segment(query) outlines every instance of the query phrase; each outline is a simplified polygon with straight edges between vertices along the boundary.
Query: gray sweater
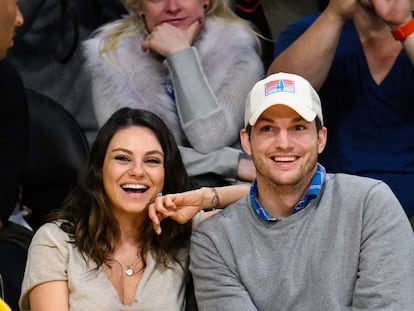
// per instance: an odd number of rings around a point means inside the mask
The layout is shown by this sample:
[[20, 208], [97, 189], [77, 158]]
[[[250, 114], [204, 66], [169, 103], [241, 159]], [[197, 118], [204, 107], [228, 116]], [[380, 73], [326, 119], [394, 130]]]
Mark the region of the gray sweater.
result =
[[200, 224], [193, 233], [190, 254], [191, 261], [190, 268], [193, 274], [199, 310], [330, 310], [376, 310], [405, 311], [414, 309], [414, 236], [407, 219], [399, 203], [387, 185], [381, 181], [342, 174], [328, 174], [320, 196], [305, 209], [279, 222], [264, 222], [254, 213], [247, 196], [220, 213]]

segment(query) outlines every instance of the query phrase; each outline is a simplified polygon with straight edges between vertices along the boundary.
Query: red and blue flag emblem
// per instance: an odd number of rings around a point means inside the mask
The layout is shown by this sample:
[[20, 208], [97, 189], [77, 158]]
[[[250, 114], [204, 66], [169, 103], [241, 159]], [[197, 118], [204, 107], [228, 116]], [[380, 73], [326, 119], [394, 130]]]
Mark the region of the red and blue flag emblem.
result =
[[294, 93], [295, 91], [295, 85], [294, 81], [285, 79], [280, 79], [282, 80], [276, 80], [269, 82], [265, 84], [265, 96], [278, 92], [285, 92]]

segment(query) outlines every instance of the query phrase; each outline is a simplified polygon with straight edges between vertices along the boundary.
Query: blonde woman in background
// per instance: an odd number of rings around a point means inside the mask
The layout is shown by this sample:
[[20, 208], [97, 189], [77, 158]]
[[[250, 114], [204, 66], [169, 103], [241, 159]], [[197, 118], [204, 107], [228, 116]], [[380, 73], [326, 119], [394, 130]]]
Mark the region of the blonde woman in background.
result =
[[129, 12], [128, 17], [106, 25], [99, 29], [95, 36], [84, 43], [87, 70], [92, 76], [93, 107], [100, 127], [116, 109], [126, 106], [148, 110], [160, 116], [174, 135], [190, 176], [197, 181], [199, 186], [225, 184], [240, 180], [251, 181], [255, 176], [255, 170], [250, 159], [243, 157], [239, 144], [239, 131], [243, 124], [244, 104], [247, 94], [256, 81], [264, 76], [264, 69], [260, 57], [260, 50], [258, 38], [250, 25], [235, 15], [225, 0], [126, 0], [124, 3]]

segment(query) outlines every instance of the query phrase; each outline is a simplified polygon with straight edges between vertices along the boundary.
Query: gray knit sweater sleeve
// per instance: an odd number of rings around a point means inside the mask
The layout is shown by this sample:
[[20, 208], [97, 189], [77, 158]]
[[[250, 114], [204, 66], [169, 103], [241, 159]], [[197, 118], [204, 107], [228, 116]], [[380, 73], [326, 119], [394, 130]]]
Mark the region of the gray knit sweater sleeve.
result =
[[214, 92], [208, 79], [214, 79], [213, 75], [208, 78], [204, 71], [196, 48], [192, 47], [173, 54], [167, 57], [167, 62], [172, 78], [181, 125], [190, 144], [199, 152], [206, 153], [231, 145], [239, 139], [239, 132], [243, 125], [244, 107], [248, 92], [259, 79], [263, 77], [263, 65], [253, 45], [240, 54], [238, 59], [232, 59], [233, 64], [229, 64], [225, 67], [230, 68], [221, 86]]
[[201, 153], [192, 148], [180, 146], [179, 147], [181, 155], [189, 176], [196, 176], [208, 173], [213, 173], [230, 178], [238, 179], [238, 165], [239, 157], [242, 151], [235, 148], [229, 147], [224, 147], [219, 150], [208, 153]]

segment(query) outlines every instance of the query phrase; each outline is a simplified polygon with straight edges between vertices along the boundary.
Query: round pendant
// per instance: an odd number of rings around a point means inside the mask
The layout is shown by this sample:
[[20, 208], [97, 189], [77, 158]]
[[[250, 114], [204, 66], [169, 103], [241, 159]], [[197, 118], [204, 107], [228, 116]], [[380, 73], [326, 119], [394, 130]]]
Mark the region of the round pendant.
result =
[[128, 276], [132, 276], [134, 273], [133, 269], [129, 267], [125, 270], [125, 274]]

